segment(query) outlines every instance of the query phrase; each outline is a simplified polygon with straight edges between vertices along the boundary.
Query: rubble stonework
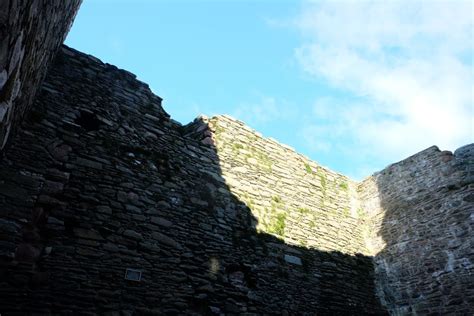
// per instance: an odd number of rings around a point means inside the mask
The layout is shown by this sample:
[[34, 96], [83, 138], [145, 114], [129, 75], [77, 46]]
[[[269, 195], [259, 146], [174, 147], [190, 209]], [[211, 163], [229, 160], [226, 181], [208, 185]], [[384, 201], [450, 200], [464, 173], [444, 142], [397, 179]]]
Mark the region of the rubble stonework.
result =
[[[473, 145], [462, 147], [453, 154], [433, 147], [391, 166], [359, 183], [325, 168], [271, 139], [266, 138], [229, 116], [201, 117], [184, 127], [173, 121], [161, 106], [161, 100], [132, 74], [64, 46], [53, 64], [32, 110], [0, 164], [0, 231], [2, 243], [0, 255], [0, 313], [18, 313], [61, 314], [80, 311], [85, 314], [257, 314], [307, 315], [320, 314], [468, 314], [472, 305]], [[126, 271], [141, 275], [139, 281], [126, 279]]]
[[[243, 151], [231, 158], [223, 125], [231, 135], [241, 129], [243, 138], [254, 134], [238, 122], [226, 117], [202, 118], [187, 126], [182, 126], [171, 120], [161, 106], [161, 99], [152, 94], [147, 85], [136, 80], [132, 74], [65, 47], [54, 61], [31, 113], [0, 164], [0, 201], [2, 233], [0, 304], [2, 313], [62, 314], [79, 311], [85, 314], [210, 314], [243, 315], [280, 313], [284, 315], [345, 314], [386, 314], [375, 296], [372, 259], [362, 253], [364, 246], [359, 235], [358, 218], [345, 213], [353, 188], [334, 188], [348, 180], [308, 161], [311, 171], [300, 160], [295, 167], [306, 174], [300, 185], [293, 184], [301, 174], [293, 171], [293, 159], [304, 159], [293, 152], [287, 162], [268, 151], [269, 158], [262, 157], [264, 147], [272, 146], [276, 155], [285, 149], [276, 143], [255, 135], [255, 152], [245, 146], [255, 157], [246, 157]], [[141, 281], [125, 280], [126, 269], [141, 270]], [[237, 182], [231, 175], [246, 173]], [[322, 185], [319, 173], [324, 174], [326, 183]], [[325, 204], [329, 208], [325, 218], [323, 209]], [[315, 202], [309, 202], [313, 192]]]
[[[0, 161], [0, 314], [167, 315], [407, 315], [470, 315], [474, 304], [474, 143], [463, 147], [452, 153], [432, 147], [388, 167], [359, 183], [317, 164], [287, 146], [265, 137], [229, 116], [200, 117], [184, 127], [170, 118], [161, 105], [162, 100], [132, 74], [63, 45], [50, 67], [45, 82], [39, 84], [81, 1], [21, 2], [4, 0], [0, 5], [0, 25], [8, 25], [0, 45], [0, 144], [2, 148], [12, 128], [18, 129]], [[20, 124], [25, 112], [28, 118]]]
[[[212, 133], [212, 139], [221, 163], [222, 176], [232, 192], [249, 207], [255, 219], [255, 226], [259, 232], [269, 233], [283, 240], [288, 244], [314, 248], [327, 251], [338, 251], [352, 255], [356, 253], [367, 253], [364, 237], [363, 215], [357, 210], [357, 183], [345, 176], [336, 173], [310, 160], [287, 146], [283, 145], [272, 139], [264, 138], [257, 132], [247, 127], [244, 123], [225, 115], [203, 120], [203, 124], [208, 125]], [[205, 133], [203, 143], [207, 142]]]
[[46, 0], [27, 1], [1, 0], [0, 5], [0, 152], [4, 147], [9, 137], [14, 131], [22, 120], [32, 103], [37, 90], [55, 53], [63, 42], [81, 3], [81, 0]]
[[359, 186], [362, 207], [368, 215], [369, 232], [368, 247], [374, 257], [377, 295], [390, 312], [395, 315], [417, 314], [465, 315], [472, 313], [474, 302], [474, 143], [460, 148], [453, 153], [446, 151], [440, 151], [435, 145], [398, 163], [392, 165], [363, 181]]

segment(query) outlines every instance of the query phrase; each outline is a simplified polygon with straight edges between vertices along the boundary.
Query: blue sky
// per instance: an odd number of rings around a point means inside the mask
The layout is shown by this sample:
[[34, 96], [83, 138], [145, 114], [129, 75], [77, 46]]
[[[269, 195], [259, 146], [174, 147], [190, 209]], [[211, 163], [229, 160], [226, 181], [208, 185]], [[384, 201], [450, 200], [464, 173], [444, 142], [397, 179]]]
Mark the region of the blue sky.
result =
[[243, 121], [264, 135], [289, 145], [319, 163], [356, 179], [360, 179], [416, 152], [435, 144], [443, 150], [453, 150], [474, 140], [473, 88], [473, 22], [471, 1], [369, 1], [258, 1], [84, 0], [65, 43], [70, 46], [134, 73], [164, 99], [164, 109], [176, 120], [186, 124], [199, 115], [229, 114]]

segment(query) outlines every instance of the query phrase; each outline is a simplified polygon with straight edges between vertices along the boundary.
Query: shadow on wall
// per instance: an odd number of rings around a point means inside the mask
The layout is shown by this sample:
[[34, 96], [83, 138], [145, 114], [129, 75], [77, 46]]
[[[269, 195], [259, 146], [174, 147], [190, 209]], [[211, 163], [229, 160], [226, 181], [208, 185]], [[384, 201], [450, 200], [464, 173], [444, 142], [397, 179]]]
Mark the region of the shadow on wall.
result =
[[[247, 206], [230, 192], [221, 174], [220, 161], [212, 142], [201, 142], [210, 133], [203, 123], [198, 132], [184, 137], [186, 129], [171, 120], [161, 107], [161, 100], [131, 74], [64, 47], [50, 71], [34, 109], [0, 164], [0, 197], [2, 250], [0, 254], [0, 312], [5, 314], [38, 313], [62, 314], [80, 312], [85, 315], [108, 313], [115, 315], [147, 314], [154, 315], [218, 315], [253, 314], [312, 315], [384, 314], [375, 297], [372, 259], [362, 255], [353, 256], [288, 245], [272, 235], [257, 233], [255, 219]], [[123, 279], [127, 267], [141, 271], [141, 280], [137, 282]]]
[[473, 237], [474, 167], [474, 143], [457, 149], [454, 154], [432, 147], [387, 168], [375, 176], [381, 207], [378, 211], [383, 213], [379, 234], [386, 246], [375, 257], [375, 267], [377, 294], [391, 314], [398, 315], [414, 314], [425, 315], [469, 315], [474, 305], [474, 269], [472, 235]]

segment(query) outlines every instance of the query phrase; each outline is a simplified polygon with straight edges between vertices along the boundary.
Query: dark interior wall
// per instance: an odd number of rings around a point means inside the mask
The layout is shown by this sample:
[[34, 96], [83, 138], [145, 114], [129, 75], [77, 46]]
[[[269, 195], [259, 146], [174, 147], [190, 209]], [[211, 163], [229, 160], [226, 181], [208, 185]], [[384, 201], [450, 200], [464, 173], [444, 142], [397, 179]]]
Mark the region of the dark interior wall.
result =
[[434, 146], [388, 167], [362, 183], [360, 187], [363, 206], [370, 215], [372, 236], [370, 242], [374, 254], [377, 294], [390, 312], [395, 315], [415, 314], [426, 315], [469, 315], [474, 304], [474, 143], [460, 148], [453, 153], [441, 150]]
[[[384, 314], [375, 297], [372, 259], [359, 254], [350, 255], [335, 251], [324, 251], [288, 244], [272, 235], [256, 231], [258, 221], [243, 202], [231, 192], [222, 176], [222, 160], [213, 144], [204, 140], [210, 131], [205, 123], [182, 127], [171, 120], [161, 107], [161, 99], [153, 95], [146, 85], [136, 80], [132, 74], [68, 48], [63, 48], [53, 64], [31, 113], [0, 163], [0, 272], [0, 313], [5, 314], [101, 314], [109, 312], [113, 315], [147, 314], [192, 315], [206, 314], [247, 315], [263, 314], [300, 315], [328, 314], [335, 315]], [[124, 280], [126, 268], [141, 270], [141, 282]], [[199, 127], [191, 136], [182, 136], [194, 127]]]
[[63, 43], [82, 0], [1, 0], [0, 5], [0, 153], [4, 147], [10, 134], [12, 134], [27, 112], [32, 103], [36, 93], [51, 61], [59, 46]]

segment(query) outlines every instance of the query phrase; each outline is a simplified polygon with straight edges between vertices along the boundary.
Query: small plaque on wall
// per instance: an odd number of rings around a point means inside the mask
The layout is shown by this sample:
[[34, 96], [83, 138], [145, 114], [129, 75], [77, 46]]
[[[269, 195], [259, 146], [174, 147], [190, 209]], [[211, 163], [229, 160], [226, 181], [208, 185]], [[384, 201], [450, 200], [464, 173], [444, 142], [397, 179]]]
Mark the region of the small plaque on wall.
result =
[[127, 268], [125, 274], [125, 279], [128, 280], [133, 281], [137, 281], [137, 282], [141, 281], [141, 279], [142, 271], [135, 269], [131, 269]]

